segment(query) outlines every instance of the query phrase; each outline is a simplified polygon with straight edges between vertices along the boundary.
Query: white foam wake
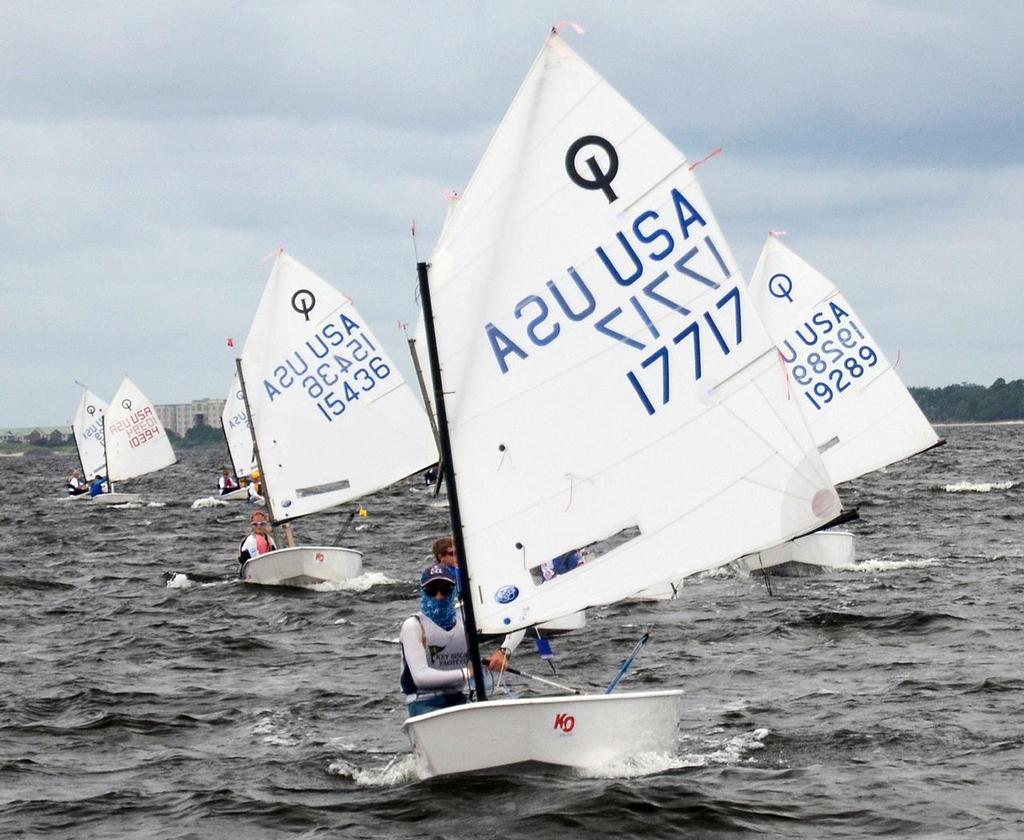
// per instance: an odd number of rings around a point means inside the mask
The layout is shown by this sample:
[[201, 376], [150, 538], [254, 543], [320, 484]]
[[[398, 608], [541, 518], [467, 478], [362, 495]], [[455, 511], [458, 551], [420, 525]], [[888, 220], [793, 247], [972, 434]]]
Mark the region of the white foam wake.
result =
[[211, 496], [197, 499], [191, 504], [191, 509], [198, 509], [220, 507], [227, 507], [229, 503], [220, 499]]
[[986, 493], [996, 490], [1007, 490], [1014, 486], [1014, 481], [996, 482], [984, 482], [974, 483], [966, 481], [962, 481], [955, 484], [945, 485], [943, 489], [947, 492], [953, 493], [964, 492], [973, 492]]
[[325, 582], [313, 584], [306, 588], [321, 592], [332, 591], [347, 591], [362, 592], [379, 585], [399, 583], [399, 581], [390, 578], [380, 572], [368, 572], [341, 582]]

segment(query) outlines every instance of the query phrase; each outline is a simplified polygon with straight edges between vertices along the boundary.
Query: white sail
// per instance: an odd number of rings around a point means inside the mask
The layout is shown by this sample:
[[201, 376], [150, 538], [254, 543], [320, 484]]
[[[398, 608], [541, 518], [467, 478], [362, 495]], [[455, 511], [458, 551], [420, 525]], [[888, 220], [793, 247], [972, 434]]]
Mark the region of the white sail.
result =
[[279, 521], [313, 513], [368, 494], [437, 462], [437, 453], [426, 415], [388, 354], [349, 299], [300, 263], [283, 253], [277, 257], [240, 358], [243, 378], [272, 517]]
[[97, 475], [106, 475], [106, 458], [104, 440], [104, 415], [107, 409], [107, 403], [100, 399], [89, 390], [85, 390], [80, 401], [73, 423], [73, 430], [85, 480], [90, 481]]
[[104, 420], [107, 457], [108, 478], [113, 482], [133, 478], [153, 472], [175, 463], [176, 459], [168, 438], [152, 404], [129, 378], [125, 377], [106, 412]]
[[243, 393], [236, 373], [232, 381], [222, 414], [222, 426], [235, 473], [238, 477], [250, 477], [254, 467], [253, 439]]
[[[518, 628], [599, 603], [614, 601], [655, 583], [715, 566], [814, 529], [839, 514], [839, 501], [790, 393], [774, 345], [756, 316], [734, 259], [684, 156], [556, 35], [542, 49], [444, 229], [431, 260], [430, 285], [477, 627], [488, 634]], [[603, 555], [545, 583], [539, 571], [546, 562], [574, 548], [615, 535], [626, 540]]]
[[833, 482], [838, 485], [936, 445], [938, 437], [867, 328], [835, 285], [775, 237], [769, 234], [750, 283], [751, 298], [787, 366], [793, 398], [799, 404]]

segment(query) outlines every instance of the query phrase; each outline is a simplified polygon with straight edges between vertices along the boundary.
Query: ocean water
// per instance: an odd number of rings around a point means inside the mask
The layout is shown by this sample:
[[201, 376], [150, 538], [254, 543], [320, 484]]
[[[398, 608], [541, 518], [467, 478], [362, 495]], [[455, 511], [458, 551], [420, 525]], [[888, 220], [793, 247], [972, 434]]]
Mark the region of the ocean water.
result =
[[[677, 601], [590, 610], [586, 630], [554, 639], [558, 681], [603, 689], [646, 627], [653, 636], [621, 687], [686, 689], [677, 750], [592, 773], [531, 769], [418, 781], [404, 734], [396, 641], [401, 620], [416, 609], [418, 575], [434, 537], [449, 531], [446, 505], [413, 479], [364, 501], [369, 517], [350, 519], [349, 512], [304, 519], [295, 528], [302, 542], [339, 541], [365, 553], [365, 575], [345, 586], [319, 591], [246, 586], [234, 579], [236, 546], [247, 530], [248, 506], [191, 505], [213, 493], [224, 453], [216, 449], [182, 451], [178, 465], [123, 487], [144, 493], [145, 505], [110, 509], [60, 499], [71, 456], [0, 457], [0, 664], [0, 837], [292, 838], [689, 837], [944, 837], [1019, 838], [1024, 832], [1024, 426], [961, 426], [941, 428], [948, 445], [840, 488], [846, 504], [859, 506], [856, 567], [814, 577], [776, 578], [770, 597], [762, 580], [721, 570], [688, 581]], [[552, 674], [524, 644], [513, 662], [521, 670]], [[510, 691], [526, 697], [537, 684], [508, 677]]]

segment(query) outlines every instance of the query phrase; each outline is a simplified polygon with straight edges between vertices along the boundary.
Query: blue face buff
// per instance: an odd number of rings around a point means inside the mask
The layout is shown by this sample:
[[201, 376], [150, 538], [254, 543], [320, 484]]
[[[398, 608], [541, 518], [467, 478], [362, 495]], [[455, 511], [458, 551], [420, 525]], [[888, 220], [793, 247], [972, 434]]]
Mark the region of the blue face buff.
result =
[[425, 591], [421, 591], [421, 610], [424, 615], [444, 630], [450, 630], [456, 624], [456, 609], [454, 592], [447, 598], [439, 598], [428, 595]]

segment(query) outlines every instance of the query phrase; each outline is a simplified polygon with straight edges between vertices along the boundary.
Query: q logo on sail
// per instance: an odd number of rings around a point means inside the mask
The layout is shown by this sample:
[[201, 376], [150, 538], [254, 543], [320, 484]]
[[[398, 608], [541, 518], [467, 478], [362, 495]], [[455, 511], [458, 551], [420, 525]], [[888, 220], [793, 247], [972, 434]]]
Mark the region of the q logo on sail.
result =
[[788, 275], [781, 273], [776, 273], [768, 280], [768, 289], [771, 295], [779, 299], [786, 299], [791, 303], [795, 302], [791, 296], [793, 288], [793, 282]]
[[310, 290], [304, 289], [299, 289], [292, 295], [291, 302], [292, 308], [297, 312], [303, 315], [306, 321], [310, 320], [309, 313], [313, 312], [316, 302], [315, 296]]
[[[579, 138], [569, 146], [565, 159], [565, 168], [572, 182], [586, 190], [601, 190], [611, 204], [618, 198], [611, 185], [618, 172], [619, 158], [613, 145], [605, 138], [595, 135], [588, 135]], [[594, 153], [585, 161], [590, 173], [593, 177], [589, 179], [577, 168], [577, 156], [581, 150], [590, 146], [596, 146], [608, 156], [608, 171], [602, 170]]]

